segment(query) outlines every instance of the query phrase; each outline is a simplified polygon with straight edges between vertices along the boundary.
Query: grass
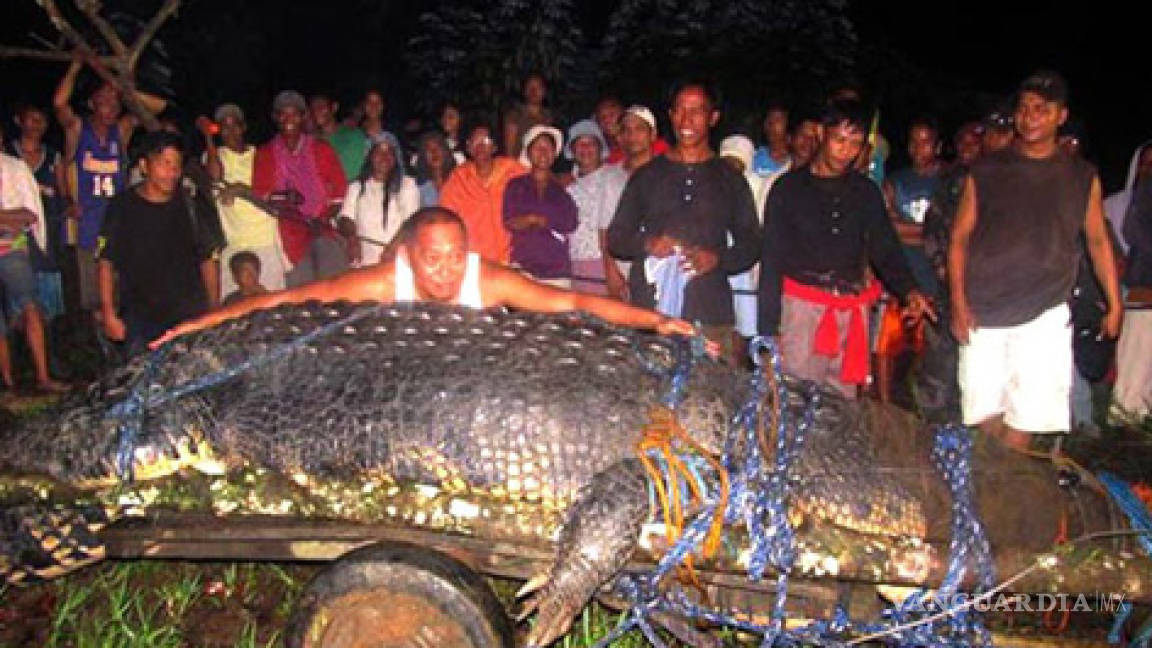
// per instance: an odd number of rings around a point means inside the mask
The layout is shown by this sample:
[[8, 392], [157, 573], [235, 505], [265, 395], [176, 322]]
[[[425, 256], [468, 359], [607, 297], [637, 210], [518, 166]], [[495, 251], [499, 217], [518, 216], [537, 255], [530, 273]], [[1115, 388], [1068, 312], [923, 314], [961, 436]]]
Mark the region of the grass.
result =
[[175, 648], [189, 645], [251, 648], [281, 645], [282, 629], [302, 586], [315, 569], [262, 564], [235, 564], [140, 561], [102, 564], [53, 582], [0, 591], [0, 609], [7, 612], [0, 624], [0, 647], [41, 646], [52, 648]]
[[[268, 563], [203, 563], [142, 561], [103, 563], [55, 581], [25, 587], [0, 589], [0, 609], [11, 612], [0, 623], [0, 648], [35, 645], [50, 648], [172, 648], [186, 646], [209, 646], [251, 648], [281, 646], [284, 626], [303, 587], [319, 567]], [[589, 648], [616, 627], [623, 617], [621, 613], [593, 603], [574, 620], [571, 632], [556, 645], [560, 648]], [[500, 579], [490, 579], [494, 589], [510, 610], [516, 609], [511, 597], [521, 583]], [[639, 631], [632, 631], [611, 645], [615, 648], [637, 648], [649, 646]]]

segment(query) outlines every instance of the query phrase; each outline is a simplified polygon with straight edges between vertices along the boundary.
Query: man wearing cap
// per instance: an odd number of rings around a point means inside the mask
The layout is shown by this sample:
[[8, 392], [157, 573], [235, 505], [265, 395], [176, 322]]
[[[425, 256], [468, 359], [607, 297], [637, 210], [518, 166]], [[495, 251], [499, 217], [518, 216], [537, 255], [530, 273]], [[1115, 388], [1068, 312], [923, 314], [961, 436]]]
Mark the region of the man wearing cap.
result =
[[528, 173], [510, 180], [504, 194], [503, 221], [512, 238], [511, 260], [513, 264], [537, 280], [563, 288], [570, 288], [572, 270], [567, 237], [578, 227], [578, 208], [572, 198], [550, 171], [563, 142], [560, 130], [550, 126], [537, 125], [529, 128], [524, 137], [520, 162], [529, 169]]
[[278, 132], [272, 139], [257, 150], [253, 168], [252, 191], [257, 198], [280, 200], [278, 228], [283, 248], [291, 268], [285, 278], [286, 285], [293, 286], [338, 274], [349, 267], [345, 241], [331, 228], [331, 219], [338, 213], [347, 184], [338, 156], [328, 143], [303, 131], [303, 121], [307, 109], [304, 98], [294, 91], [284, 91], [277, 95], [273, 103], [273, 116]]
[[[280, 245], [276, 219], [242, 198], [250, 194], [256, 149], [246, 141], [246, 121], [242, 110], [236, 104], [224, 104], [217, 108], [212, 123], [205, 118], [198, 119], [197, 124], [205, 138], [204, 164], [209, 175], [216, 184], [216, 203], [226, 243], [221, 255], [221, 267], [228, 267], [232, 255], [247, 250], [260, 258], [260, 284], [271, 290], [284, 289], [285, 264], [283, 251]], [[238, 289], [231, 273], [224, 271], [221, 275], [221, 295], [227, 295]], [[215, 137], [218, 133], [222, 144], [217, 145]]]
[[[600, 128], [609, 146], [606, 162], [610, 164], [617, 164], [623, 162], [628, 156], [622, 141], [623, 116], [626, 112], [619, 99], [611, 95], [602, 98], [597, 104], [594, 114], [595, 121]], [[663, 138], [656, 134], [651, 145], [653, 155], [662, 155], [668, 151], [668, 144]], [[654, 134], [657, 130], [654, 117], [652, 127]]]
[[607, 234], [609, 248], [614, 255], [634, 261], [628, 282], [633, 303], [647, 307], [657, 306], [668, 315], [701, 322], [706, 336], [730, 350], [735, 321], [729, 275], [748, 269], [755, 261], [759, 242], [759, 228], [753, 196], [742, 176], [714, 154], [709, 144], [709, 133], [720, 117], [713, 91], [704, 82], [681, 83], [674, 92], [670, 116], [676, 135], [675, 147], [635, 172], [628, 182]]
[[624, 157], [620, 162], [608, 164], [600, 172], [604, 182], [604, 189], [597, 211], [597, 217], [607, 293], [611, 296], [624, 301], [629, 301], [627, 278], [631, 263], [615, 258], [607, 249], [607, 232], [629, 178], [634, 171], [648, 163], [655, 156], [654, 143], [658, 138], [656, 118], [646, 106], [634, 105], [628, 108], [621, 119], [620, 132], [620, 142]]
[[879, 188], [853, 166], [865, 147], [870, 115], [859, 101], [841, 100], [826, 105], [818, 132], [820, 144], [812, 163], [781, 176], [769, 194], [765, 211], [764, 243], [760, 259], [758, 328], [762, 335], [779, 336], [784, 368], [793, 375], [830, 385], [851, 399], [869, 378], [868, 311], [880, 294], [880, 284], [868, 278], [868, 268], [874, 268], [888, 291], [904, 300], [907, 318], [934, 317], [934, 311], [919, 290], [885, 208]]
[[607, 295], [605, 283], [605, 267], [599, 232], [600, 219], [597, 210], [602, 200], [605, 184], [602, 162], [607, 155], [607, 143], [601, 133], [598, 125], [593, 120], [580, 120], [568, 130], [568, 141], [565, 147], [565, 156], [575, 162], [573, 170], [574, 181], [567, 186], [567, 190], [577, 206], [579, 225], [570, 237], [569, 244], [573, 276], [572, 289], [602, 295]]
[[1103, 217], [1100, 183], [1093, 166], [1082, 158], [1062, 154], [1057, 143], [1057, 129], [1068, 117], [1066, 83], [1056, 72], [1039, 72], [1026, 79], [1019, 88], [1015, 117], [1019, 141], [1015, 147], [984, 156], [975, 164], [965, 186], [953, 229], [949, 257], [953, 333], [960, 344], [959, 376], [964, 423], [977, 426], [1014, 447], [1028, 447], [1032, 435], [1069, 430], [1069, 399], [1073, 367], [1070, 315], [1067, 303], [1074, 283], [1081, 254], [1079, 239], [1083, 234], [1096, 275], [1105, 291], [1109, 310], [1101, 326], [1103, 336], [1116, 337], [1123, 314], [1112, 250]]

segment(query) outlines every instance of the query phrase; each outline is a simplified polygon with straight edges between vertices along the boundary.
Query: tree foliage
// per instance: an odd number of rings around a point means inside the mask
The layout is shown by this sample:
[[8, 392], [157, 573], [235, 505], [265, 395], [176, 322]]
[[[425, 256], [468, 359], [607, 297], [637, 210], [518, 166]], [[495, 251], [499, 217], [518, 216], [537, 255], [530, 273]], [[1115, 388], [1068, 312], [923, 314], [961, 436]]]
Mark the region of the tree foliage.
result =
[[530, 73], [540, 73], [549, 81], [550, 95], [566, 101], [580, 95], [587, 83], [588, 75], [580, 70], [580, 61], [589, 51], [582, 32], [575, 20], [573, 0], [504, 0], [492, 3], [472, 0], [447, 0], [419, 16], [414, 34], [408, 41], [407, 59], [410, 74], [421, 81], [423, 108], [427, 109], [445, 100], [458, 102], [467, 108], [492, 110], [518, 95], [522, 80]]
[[623, 0], [612, 16], [604, 36], [600, 70], [602, 83], [619, 87], [630, 87], [652, 100], [661, 96], [672, 78], [682, 76], [706, 76], [726, 90], [729, 106], [749, 110], [775, 98], [793, 102], [812, 101], [826, 93], [828, 84], [853, 72], [857, 41], [855, 31], [847, 15], [847, 0]]

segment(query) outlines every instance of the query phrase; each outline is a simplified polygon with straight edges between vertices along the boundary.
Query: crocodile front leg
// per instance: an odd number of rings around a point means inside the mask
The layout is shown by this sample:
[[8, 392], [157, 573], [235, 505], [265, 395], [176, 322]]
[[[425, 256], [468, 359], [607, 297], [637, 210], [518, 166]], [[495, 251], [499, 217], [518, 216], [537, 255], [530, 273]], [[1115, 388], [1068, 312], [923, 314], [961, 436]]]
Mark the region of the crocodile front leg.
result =
[[568, 632], [575, 615], [586, 605], [599, 587], [610, 580], [630, 559], [636, 547], [641, 528], [648, 514], [647, 479], [640, 461], [630, 459], [619, 462], [596, 474], [570, 507], [560, 534], [556, 560], [548, 575], [529, 582], [522, 594], [538, 587], [539, 591], [526, 603], [521, 619], [538, 609], [537, 621], [528, 633], [527, 647], [545, 647]]

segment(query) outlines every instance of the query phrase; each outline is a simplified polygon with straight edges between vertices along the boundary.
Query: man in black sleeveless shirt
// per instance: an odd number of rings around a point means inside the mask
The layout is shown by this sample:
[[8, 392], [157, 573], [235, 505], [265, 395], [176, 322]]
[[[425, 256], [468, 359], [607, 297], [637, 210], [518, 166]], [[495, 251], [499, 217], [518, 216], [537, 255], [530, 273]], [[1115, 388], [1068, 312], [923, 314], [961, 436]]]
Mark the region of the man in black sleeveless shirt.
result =
[[1066, 84], [1058, 74], [1040, 71], [1024, 81], [1019, 90], [1015, 120], [1020, 139], [1015, 147], [980, 158], [966, 182], [953, 230], [949, 253], [953, 333], [961, 344], [959, 374], [964, 422], [981, 428], [1015, 447], [1028, 447], [1032, 434], [1060, 432], [1069, 429], [1069, 394], [1073, 370], [1070, 315], [1067, 304], [1076, 275], [1080, 254], [1078, 238], [1083, 232], [1094, 270], [1106, 294], [1109, 310], [1101, 328], [1105, 335], [1116, 336], [1122, 315], [1115, 267], [1103, 217], [1100, 183], [1092, 164], [1059, 151], [1056, 131], [1068, 117]]

